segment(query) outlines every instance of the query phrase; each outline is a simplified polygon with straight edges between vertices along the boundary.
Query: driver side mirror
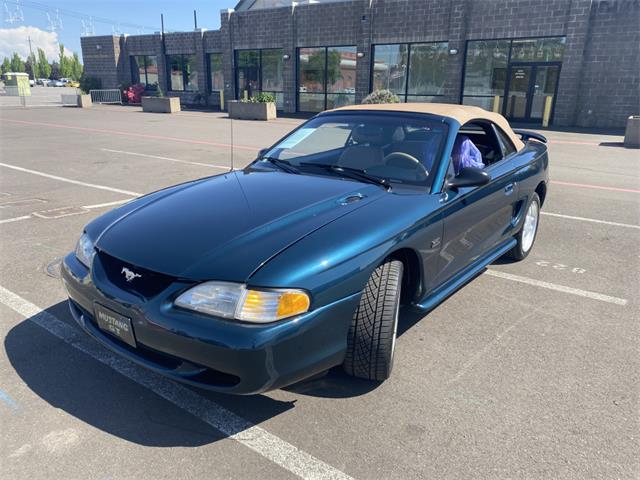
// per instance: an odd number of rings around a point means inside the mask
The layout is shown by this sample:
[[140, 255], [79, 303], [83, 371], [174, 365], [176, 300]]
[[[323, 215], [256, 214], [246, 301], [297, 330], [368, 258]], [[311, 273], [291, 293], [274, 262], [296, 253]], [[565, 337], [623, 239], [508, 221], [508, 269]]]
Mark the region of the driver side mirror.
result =
[[257, 158], [258, 159], [262, 158], [269, 150], [269, 148], [262, 148], [264, 149], [260, 149], [258, 153]]
[[455, 190], [460, 188], [480, 186], [488, 184], [491, 180], [491, 177], [488, 173], [481, 169], [476, 167], [466, 167], [456, 176], [446, 182], [446, 188]]

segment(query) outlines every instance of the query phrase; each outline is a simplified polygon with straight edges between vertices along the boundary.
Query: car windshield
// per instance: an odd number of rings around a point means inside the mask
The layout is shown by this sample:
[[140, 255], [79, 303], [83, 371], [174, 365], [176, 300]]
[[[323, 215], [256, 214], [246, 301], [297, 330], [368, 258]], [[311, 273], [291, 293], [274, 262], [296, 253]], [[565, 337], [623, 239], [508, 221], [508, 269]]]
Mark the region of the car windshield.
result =
[[386, 113], [324, 114], [310, 120], [264, 153], [258, 161], [273, 168], [294, 168], [296, 173], [346, 176], [361, 181], [371, 180], [377, 183], [397, 183], [417, 185], [429, 185], [432, 176], [431, 172], [436, 166], [442, 150], [447, 131], [447, 125], [437, 118], [407, 114]]

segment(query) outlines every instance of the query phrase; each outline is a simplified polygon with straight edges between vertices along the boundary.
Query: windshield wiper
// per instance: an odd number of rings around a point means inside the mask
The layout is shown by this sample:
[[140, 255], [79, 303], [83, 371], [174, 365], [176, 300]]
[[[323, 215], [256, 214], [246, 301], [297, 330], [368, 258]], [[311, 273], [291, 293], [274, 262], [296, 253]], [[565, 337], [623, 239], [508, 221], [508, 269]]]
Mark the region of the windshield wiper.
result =
[[257, 160], [265, 160], [278, 167], [282, 170], [294, 174], [300, 174], [300, 171], [294, 167], [287, 161], [276, 158], [275, 157], [263, 156]]
[[321, 164], [306, 162], [302, 162], [300, 166], [308, 166], [320, 168], [346, 177], [366, 183], [370, 183], [382, 186], [388, 190], [392, 188], [386, 179], [371, 175], [362, 170], [353, 168], [329, 164]]

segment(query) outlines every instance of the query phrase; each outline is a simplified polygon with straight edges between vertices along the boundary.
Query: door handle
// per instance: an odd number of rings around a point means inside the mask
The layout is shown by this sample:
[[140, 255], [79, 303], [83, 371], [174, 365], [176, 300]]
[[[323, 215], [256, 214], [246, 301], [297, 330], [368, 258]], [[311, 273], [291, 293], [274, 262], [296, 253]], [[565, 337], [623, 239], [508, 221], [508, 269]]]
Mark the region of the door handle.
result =
[[504, 189], [505, 195], [510, 195], [513, 193], [514, 189], [514, 185], [513, 183], [506, 185]]

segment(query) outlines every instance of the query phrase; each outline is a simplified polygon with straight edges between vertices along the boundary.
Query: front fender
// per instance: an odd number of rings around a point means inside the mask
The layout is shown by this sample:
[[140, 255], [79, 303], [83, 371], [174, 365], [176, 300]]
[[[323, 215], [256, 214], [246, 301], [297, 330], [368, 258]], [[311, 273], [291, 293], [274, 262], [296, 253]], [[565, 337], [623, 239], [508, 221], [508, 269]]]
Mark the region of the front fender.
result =
[[442, 222], [437, 212], [437, 196], [425, 194], [395, 194], [389, 193], [387, 197], [364, 207], [325, 226], [291, 246], [272, 259], [250, 277], [247, 284], [257, 287], [282, 287], [301, 288], [310, 292], [312, 297], [312, 308], [317, 308], [358, 292], [362, 291], [372, 272], [386, 258], [395, 251], [407, 248], [415, 251], [420, 260], [419, 268], [423, 277], [429, 275], [437, 264], [437, 251], [433, 241], [442, 236]]

